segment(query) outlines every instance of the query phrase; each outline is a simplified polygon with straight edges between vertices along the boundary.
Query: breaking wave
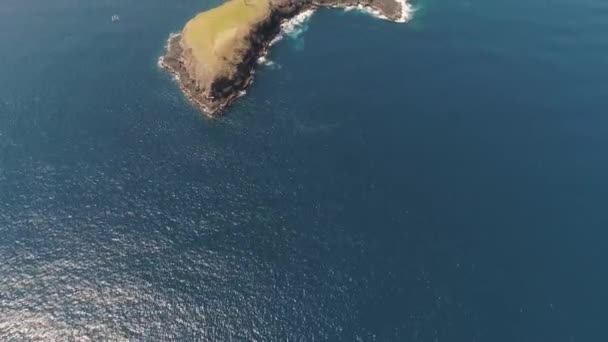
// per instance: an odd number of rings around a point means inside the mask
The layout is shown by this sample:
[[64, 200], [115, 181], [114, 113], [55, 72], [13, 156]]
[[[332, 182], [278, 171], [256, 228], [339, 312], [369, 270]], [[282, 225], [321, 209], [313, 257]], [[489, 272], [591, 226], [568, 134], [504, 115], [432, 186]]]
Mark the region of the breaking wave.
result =
[[308, 30], [308, 22], [314, 13], [316, 9], [309, 9], [302, 12], [290, 19], [285, 21], [281, 25], [281, 32], [272, 40], [270, 44], [272, 45], [286, 37], [293, 39], [298, 39], [302, 34]]
[[397, 20], [393, 20], [384, 15], [382, 12], [372, 7], [360, 4], [356, 6], [349, 6], [345, 7], [345, 11], [349, 11], [356, 10], [368, 14], [372, 16], [380, 19], [402, 23], [408, 22], [412, 18], [414, 11], [413, 6], [406, 0], [394, 0], [399, 3], [401, 7], [401, 12], [400, 16]]

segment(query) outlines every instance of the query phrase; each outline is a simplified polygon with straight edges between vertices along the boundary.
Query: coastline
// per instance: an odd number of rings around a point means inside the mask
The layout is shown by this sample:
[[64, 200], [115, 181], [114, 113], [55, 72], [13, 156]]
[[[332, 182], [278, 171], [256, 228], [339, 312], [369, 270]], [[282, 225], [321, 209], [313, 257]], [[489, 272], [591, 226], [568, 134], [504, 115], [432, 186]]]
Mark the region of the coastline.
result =
[[[271, 12], [267, 20], [254, 27], [247, 38], [249, 45], [249, 49], [242, 53], [242, 61], [238, 66], [235, 76], [215, 79], [209, 88], [203, 89], [193, 72], [187, 67], [192, 64], [192, 58], [189, 54], [188, 47], [184, 47], [183, 33], [172, 33], [167, 40], [165, 55], [159, 57], [158, 65], [170, 73], [188, 100], [209, 117], [216, 117], [228, 106], [238, 98], [246, 93], [246, 89], [253, 83], [256, 67], [267, 60], [266, 57], [271, 46], [282, 39], [289, 31], [295, 29], [311, 17], [317, 9], [322, 7], [341, 8], [347, 10], [358, 9], [378, 18], [398, 23], [407, 22], [411, 17], [412, 9], [406, 0], [368, 0], [364, 3], [354, 0], [317, 0], [294, 3], [289, 0], [283, 0]], [[385, 9], [388, 3], [389, 10], [392, 6], [399, 5], [399, 11], [394, 10], [390, 12]]]
[[359, 3], [355, 5], [342, 5], [340, 4], [332, 5], [331, 8], [340, 9], [347, 11], [358, 10], [374, 17], [380, 19], [392, 22], [401, 23], [405, 23], [411, 19], [413, 13], [413, 9], [411, 5], [407, 0], [393, 0], [400, 5], [400, 15], [395, 18], [390, 18], [381, 10], [369, 4], [364, 5], [364, 4]]
[[[196, 91], [192, 87], [188, 87], [185, 82], [182, 81], [183, 73], [185, 72], [184, 68], [167, 61], [167, 55], [179, 48], [174, 46], [181, 40], [181, 34], [174, 33], [169, 37], [167, 48], [168, 52], [166, 55], [159, 58], [159, 65], [170, 73], [188, 100], [198, 107], [202, 112], [211, 117], [213, 117], [223, 109], [244, 94], [245, 89], [251, 85], [255, 73], [253, 69], [243, 84], [243, 89], [236, 91], [221, 101], [216, 101], [201, 96], [202, 94]], [[267, 54], [266, 49], [262, 53]]]

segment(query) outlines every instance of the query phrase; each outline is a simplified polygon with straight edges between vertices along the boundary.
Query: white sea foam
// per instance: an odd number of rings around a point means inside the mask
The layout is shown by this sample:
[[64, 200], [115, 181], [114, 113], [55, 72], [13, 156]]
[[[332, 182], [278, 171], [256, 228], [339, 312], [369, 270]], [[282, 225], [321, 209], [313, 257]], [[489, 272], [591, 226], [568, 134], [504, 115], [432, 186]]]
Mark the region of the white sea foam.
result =
[[272, 45], [283, 39], [285, 36], [289, 36], [293, 38], [296, 38], [306, 31], [307, 27], [306, 25], [311, 16], [315, 13], [315, 9], [313, 8], [306, 10], [302, 12], [290, 19], [285, 21], [281, 25], [281, 32], [269, 43]]
[[379, 18], [385, 20], [391, 20], [380, 12], [380, 11], [368, 6], [364, 6], [360, 4], [357, 7], [357, 9], [363, 12], [365, 12], [377, 18]]
[[402, 23], [409, 21], [412, 17], [413, 13], [413, 8], [411, 4], [406, 0], [394, 0], [399, 3], [401, 8], [401, 14], [399, 19], [393, 20], [382, 14], [382, 12], [369, 6], [365, 6], [360, 4], [356, 6], [347, 6], [343, 8], [346, 11], [358, 10], [359, 11], [380, 19]]
[[170, 44], [171, 40], [177, 37], [181, 36], [181, 33], [177, 32], [178, 33], [173, 32], [172, 34], [171, 32], [166, 42], [165, 49], [168, 49]]
[[[172, 39], [177, 37], [181, 35], [181, 33], [170, 33], [165, 45], [165, 51], [169, 49], [169, 46]], [[157, 65], [162, 68], [163, 67], [164, 59], [164, 55], [162, 55], [158, 58]]]
[[313, 15], [316, 9], [308, 9], [295, 16], [291, 19], [282, 23], [280, 28], [287, 34], [297, 31], [303, 27]]
[[267, 54], [264, 55], [259, 57], [257, 61], [258, 64], [266, 66], [271, 67], [275, 65], [275, 63], [267, 58]]
[[401, 23], [409, 21], [412, 18], [414, 10], [413, 6], [405, 0], [396, 0], [401, 6], [401, 17], [396, 21]]
[[267, 54], [264, 55], [259, 57], [257, 61], [259, 65], [260, 64], [263, 65], [270, 66], [274, 64], [275, 63], [267, 58]]
[[[270, 41], [269, 46], [271, 46], [282, 40], [285, 36], [289, 37], [293, 39], [297, 39], [301, 35], [307, 30], [307, 23], [308, 21], [314, 13], [316, 9], [312, 8], [307, 10], [300, 13], [292, 18], [281, 23], [281, 28], [279, 34]], [[258, 58], [257, 62], [260, 64], [271, 67], [277, 67], [273, 61], [269, 60], [266, 54]]]

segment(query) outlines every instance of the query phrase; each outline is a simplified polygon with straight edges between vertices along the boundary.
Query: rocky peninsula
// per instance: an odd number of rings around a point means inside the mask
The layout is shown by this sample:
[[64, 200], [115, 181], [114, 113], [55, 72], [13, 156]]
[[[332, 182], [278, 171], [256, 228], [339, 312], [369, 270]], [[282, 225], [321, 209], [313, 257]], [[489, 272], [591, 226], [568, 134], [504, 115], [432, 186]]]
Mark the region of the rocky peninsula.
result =
[[253, 74], [259, 58], [264, 56], [274, 39], [281, 33], [282, 25], [300, 14], [311, 11], [319, 7], [356, 8], [367, 11], [378, 17], [395, 22], [405, 22], [409, 17], [409, 8], [405, 0], [228, 0], [219, 6], [199, 14], [188, 22], [180, 33], [171, 35], [168, 41], [166, 54], [160, 59], [161, 66], [174, 74], [179, 85], [187, 97], [205, 113], [212, 116], [216, 115], [243, 93], [253, 80]]

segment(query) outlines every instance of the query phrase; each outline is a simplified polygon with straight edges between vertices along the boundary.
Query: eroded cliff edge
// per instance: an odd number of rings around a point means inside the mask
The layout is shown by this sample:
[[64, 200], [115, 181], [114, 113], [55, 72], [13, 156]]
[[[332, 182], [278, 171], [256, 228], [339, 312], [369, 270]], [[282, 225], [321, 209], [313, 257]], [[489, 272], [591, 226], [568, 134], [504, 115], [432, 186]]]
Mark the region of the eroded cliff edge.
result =
[[356, 7], [368, 10], [378, 16], [396, 22], [403, 22], [408, 19], [405, 0], [230, 0], [219, 7], [200, 14], [187, 23], [181, 33], [170, 36], [166, 53], [160, 60], [161, 65], [175, 75], [178, 83], [186, 96], [204, 112], [209, 115], [216, 115], [237, 98], [251, 84], [258, 58], [264, 55], [272, 41], [280, 32], [282, 23], [305, 11], [312, 10], [318, 7]]

